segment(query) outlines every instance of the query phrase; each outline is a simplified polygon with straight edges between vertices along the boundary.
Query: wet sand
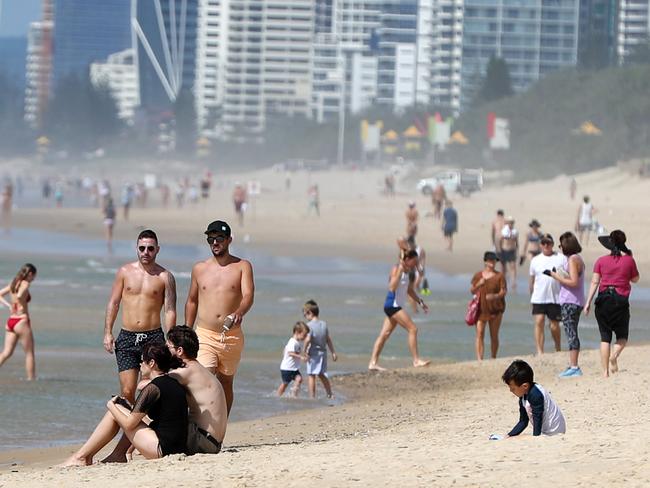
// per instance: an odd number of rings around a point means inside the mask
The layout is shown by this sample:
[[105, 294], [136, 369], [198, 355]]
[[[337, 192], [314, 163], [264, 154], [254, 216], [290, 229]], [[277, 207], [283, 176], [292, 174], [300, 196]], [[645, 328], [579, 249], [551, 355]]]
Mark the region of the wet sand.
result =
[[[341, 486], [398, 483], [420, 486], [468, 486], [519, 487], [526, 479], [535, 486], [648, 486], [650, 480], [647, 411], [650, 400], [648, 356], [650, 345], [625, 349], [620, 361], [621, 371], [607, 380], [601, 378], [596, 351], [586, 351], [581, 357], [584, 377], [560, 380], [556, 375], [566, 365], [566, 353], [548, 354], [540, 358], [525, 357], [535, 369], [537, 381], [549, 390], [567, 418], [566, 435], [532, 438], [530, 426], [520, 437], [497, 442], [487, 440], [491, 433], [506, 433], [518, 420], [518, 402], [499, 378], [511, 359], [432, 366], [421, 370], [399, 370], [378, 374], [365, 373], [335, 378], [334, 387], [354, 394], [354, 400], [343, 405], [256, 421], [231, 424], [222, 455], [175, 456], [153, 461], [137, 460], [127, 465], [98, 465], [85, 468], [47, 468], [72, 453], [72, 447], [0, 454], [0, 485], [13, 487], [106, 485], [117, 483], [123, 487], [160, 486], [164, 485], [241, 487], [254, 486]], [[4, 467], [11, 462], [22, 464]]]

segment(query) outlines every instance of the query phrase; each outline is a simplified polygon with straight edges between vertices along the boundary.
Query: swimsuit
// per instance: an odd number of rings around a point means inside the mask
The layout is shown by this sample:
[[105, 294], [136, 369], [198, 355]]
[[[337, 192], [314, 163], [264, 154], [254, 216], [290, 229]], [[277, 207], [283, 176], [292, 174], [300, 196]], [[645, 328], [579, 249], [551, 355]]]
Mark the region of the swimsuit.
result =
[[199, 427], [194, 422], [190, 421], [188, 425], [187, 445], [186, 447], [188, 456], [200, 453], [203, 454], [216, 454], [220, 452], [222, 445], [215, 437], [205, 430]]
[[244, 346], [244, 338], [241, 327], [236, 327], [223, 333], [201, 327], [195, 328], [199, 341], [199, 349], [197, 359], [199, 363], [210, 370], [215, 370], [224, 375], [230, 376], [234, 376], [237, 370], [241, 357]]
[[28, 327], [30, 326], [30, 322], [28, 318], [25, 316], [21, 316], [23, 317], [10, 317], [7, 319], [6, 326], [6, 330], [10, 332], [14, 332], [14, 330], [17, 324], [26, 319], [26, 323]]
[[407, 301], [409, 281], [409, 273], [402, 273], [397, 287], [395, 291], [388, 291], [384, 305], [384, 311], [388, 318], [392, 317], [395, 313], [399, 312]]
[[153, 330], [140, 332], [136, 332], [123, 329], [120, 332], [115, 342], [115, 353], [119, 372], [134, 369], [139, 369], [142, 361], [142, 351], [145, 345], [152, 342], [165, 344], [165, 337], [161, 327]]

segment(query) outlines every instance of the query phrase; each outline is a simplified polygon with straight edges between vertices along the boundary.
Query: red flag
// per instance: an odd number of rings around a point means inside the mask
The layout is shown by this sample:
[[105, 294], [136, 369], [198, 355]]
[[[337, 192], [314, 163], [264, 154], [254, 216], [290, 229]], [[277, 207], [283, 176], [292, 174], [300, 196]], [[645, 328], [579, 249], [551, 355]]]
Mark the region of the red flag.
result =
[[496, 114], [493, 112], [489, 112], [487, 115], [487, 135], [489, 140], [490, 140], [494, 137], [495, 133], [495, 124]]

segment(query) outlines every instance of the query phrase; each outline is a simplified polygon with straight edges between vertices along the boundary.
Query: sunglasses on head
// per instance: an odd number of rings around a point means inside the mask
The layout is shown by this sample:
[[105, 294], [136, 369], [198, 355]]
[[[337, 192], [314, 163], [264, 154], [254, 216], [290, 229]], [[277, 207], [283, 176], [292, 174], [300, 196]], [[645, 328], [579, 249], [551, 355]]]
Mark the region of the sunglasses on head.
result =
[[145, 252], [145, 250], [149, 251], [150, 252], [154, 252], [155, 250], [155, 246], [139, 246], [138, 248], [140, 252]]
[[228, 238], [222, 235], [217, 235], [219, 236], [213, 236], [207, 237], [207, 241], [210, 245], [214, 244], [214, 242], [222, 243], [226, 241], [227, 239]]

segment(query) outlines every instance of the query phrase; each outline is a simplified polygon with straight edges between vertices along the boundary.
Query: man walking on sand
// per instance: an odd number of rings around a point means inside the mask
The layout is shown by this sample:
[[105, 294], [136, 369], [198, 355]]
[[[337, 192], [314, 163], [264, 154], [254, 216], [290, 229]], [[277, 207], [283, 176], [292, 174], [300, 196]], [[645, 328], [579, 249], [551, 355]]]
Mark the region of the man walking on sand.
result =
[[501, 259], [500, 252], [501, 254], [501, 234], [502, 230], [505, 225], [505, 217], [503, 209], [498, 209], [495, 218], [492, 223], [491, 228], [491, 241], [498, 258]]
[[[104, 336], [103, 342], [105, 350], [109, 353], [115, 352], [119, 374], [121, 396], [133, 403], [140, 370], [142, 348], [149, 342], [165, 342], [164, 334], [161, 325], [161, 310], [164, 311], [165, 330], [168, 330], [176, 324], [176, 286], [173, 274], [155, 262], [156, 257], [160, 249], [155, 231], [145, 230], [138, 235], [136, 249], [138, 261], [126, 264], [119, 269], [116, 275], [106, 310]], [[122, 303], [122, 329], [115, 340], [112, 331], [119, 309]]]
[[254, 283], [251, 263], [230, 254], [229, 246], [232, 241], [230, 226], [225, 222], [217, 220], [209, 224], [205, 232], [213, 257], [195, 264], [192, 270], [191, 281], [185, 308], [185, 323], [192, 328], [197, 321], [196, 330], [200, 345], [197, 361], [218, 377], [223, 387], [229, 414], [233, 403], [233, 383], [244, 345], [244, 336], [241, 328], [243, 316], [252, 308], [254, 297]]

